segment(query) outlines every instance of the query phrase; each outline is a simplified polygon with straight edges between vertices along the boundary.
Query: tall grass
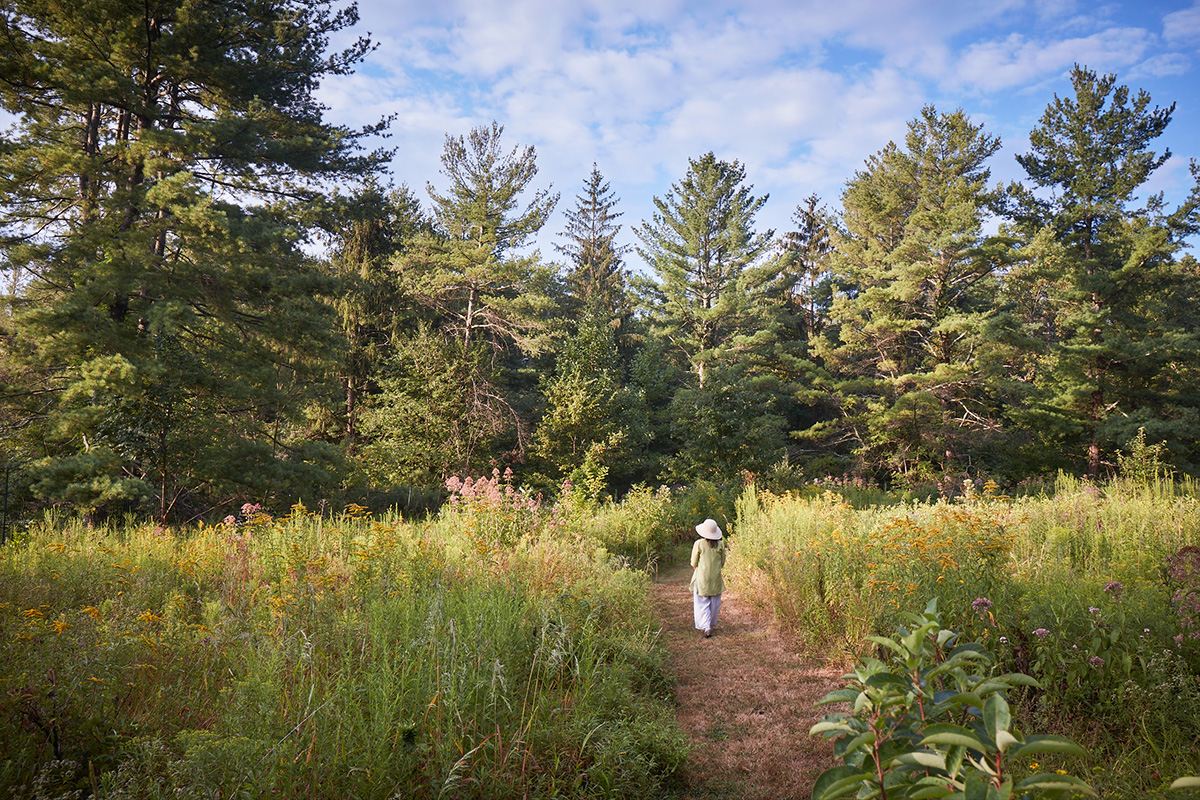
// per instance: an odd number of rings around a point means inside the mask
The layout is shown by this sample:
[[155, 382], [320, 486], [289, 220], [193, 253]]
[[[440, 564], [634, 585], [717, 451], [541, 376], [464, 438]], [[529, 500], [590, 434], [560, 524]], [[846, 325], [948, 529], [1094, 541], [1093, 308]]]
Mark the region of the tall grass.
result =
[[487, 510], [456, 508], [427, 523], [411, 525], [395, 517], [322, 519], [299, 511], [279, 521], [257, 512], [239, 524], [175, 531], [144, 525], [97, 530], [52, 520], [0, 552], [0, 787], [17, 797], [64, 796], [75, 790], [103, 797], [321, 796], [360, 797], [646, 797], [664, 791], [686, 751], [670, 707], [670, 684], [646, 601], [646, 574], [623, 569], [597, 541], [545, 523], [550, 515], [531, 512], [520, 530], [501, 526]]
[[[864, 635], [892, 631], [901, 611], [918, 609], [935, 596], [949, 626], [985, 643], [1001, 657], [1001, 669], [1031, 672], [1044, 688], [1023, 698], [1023, 711], [1035, 729], [1065, 732], [1089, 743], [1098, 755], [1091, 778], [1105, 796], [1140, 796], [1160, 789], [1169, 777], [1200, 772], [1200, 746], [1194, 721], [1200, 717], [1200, 641], [1187, 608], [1187, 587], [1167, 580], [1168, 559], [1200, 542], [1200, 503], [1193, 488], [1159, 481], [1142, 484], [1122, 480], [1102, 487], [1060, 476], [1054, 494], [1014, 499], [979, 494], [957, 500], [855, 509], [831, 491], [817, 498], [778, 497], [748, 489], [738, 501], [737, 558], [730, 561], [731, 576], [799, 638], [814, 647], [859, 658]], [[1194, 591], [1200, 580], [1193, 571], [1184, 576]]]

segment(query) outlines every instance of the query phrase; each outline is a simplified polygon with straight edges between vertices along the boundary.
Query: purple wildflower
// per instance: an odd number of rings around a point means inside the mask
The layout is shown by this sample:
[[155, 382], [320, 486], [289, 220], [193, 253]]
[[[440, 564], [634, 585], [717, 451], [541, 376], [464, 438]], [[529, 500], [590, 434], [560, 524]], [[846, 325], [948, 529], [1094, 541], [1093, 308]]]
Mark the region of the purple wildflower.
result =
[[1111, 593], [1114, 599], [1118, 599], [1125, 588], [1120, 582], [1112, 581], [1106, 584], [1103, 591], [1106, 593]]
[[1032, 634], [1042, 639], [1049, 635], [1050, 631], [1044, 628], [1039, 628], [1032, 631]]
[[1089, 663], [1094, 667], [1098, 668], [1104, 666], [1105, 662], [1104, 659], [1099, 656], [1094, 656], [1089, 659]]
[[993, 602], [989, 599], [985, 597], [980, 597], [973, 600], [972, 605], [973, 610], [979, 613], [985, 612], [993, 606]]

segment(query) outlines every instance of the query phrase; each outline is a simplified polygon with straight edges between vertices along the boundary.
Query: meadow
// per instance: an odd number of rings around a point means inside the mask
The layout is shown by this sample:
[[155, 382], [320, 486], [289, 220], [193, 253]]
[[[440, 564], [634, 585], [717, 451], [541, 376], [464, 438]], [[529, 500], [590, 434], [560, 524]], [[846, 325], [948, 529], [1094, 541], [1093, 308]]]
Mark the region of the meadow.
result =
[[1173, 778], [1200, 772], [1200, 491], [1192, 484], [1150, 480], [1090, 484], [1063, 475], [1030, 497], [1004, 497], [993, 483], [934, 500], [908, 500], [850, 483], [776, 495], [751, 485], [731, 490], [703, 483], [679, 491], [637, 489], [617, 503], [594, 504], [568, 490], [548, 504], [497, 476], [449, 482], [450, 499], [437, 514], [418, 521], [352, 507], [338, 516], [312, 514], [299, 505], [278, 518], [250, 505], [219, 523], [172, 529], [132, 521], [96, 528], [50, 515], [0, 550], [0, 792], [16, 798], [286, 797], [668, 797], [678, 794], [677, 771], [689, 754], [671, 704], [672, 679], [647, 596], [652, 573], [689, 538], [694, 521], [713, 515], [730, 534], [729, 580], [742, 596], [771, 613], [797, 647], [847, 665], [881, 653], [864, 637], [891, 633], [904, 616], [936, 598], [943, 624], [994, 653], [996, 673], [1025, 672], [1041, 687], [1016, 687], [1008, 697], [1024, 732], [1067, 735], [1089, 749], [1087, 758], [1050, 755], [1029, 769], [1070, 770], [1106, 797], [1187, 796], [1166, 791]]
[[879, 654], [864, 636], [892, 633], [903, 616], [936, 597], [944, 624], [997, 655], [997, 673], [1024, 672], [1041, 683], [1009, 698], [1025, 731], [1067, 735], [1090, 750], [1085, 763], [1060, 764], [1054, 759], [1033, 767], [1068, 766], [1106, 797], [1163, 796], [1174, 777], [1200, 774], [1200, 519], [1200, 494], [1194, 484], [1120, 480], [1099, 486], [1060, 475], [1049, 494], [1020, 498], [1003, 497], [992, 484], [948, 500], [855, 508], [841, 492], [774, 495], [749, 487], [739, 499], [732, 576], [807, 649], [837, 653], [848, 662]]
[[[105, 797], [609, 797], [652, 796], [665, 792], [687, 751], [671, 707], [671, 683], [646, 597], [649, 565], [655, 558], [654, 534], [668, 498], [646, 491], [604, 511], [561, 502], [548, 509], [495, 477], [460, 484], [444, 512], [425, 522], [366, 516], [359, 508], [330, 519], [299, 508], [277, 519], [250, 505], [220, 524], [173, 530], [138, 524], [91, 529], [51, 517], [0, 552], [0, 794], [21, 798]], [[596, 528], [621, 536], [625, 552], [614, 555], [601, 544]]]

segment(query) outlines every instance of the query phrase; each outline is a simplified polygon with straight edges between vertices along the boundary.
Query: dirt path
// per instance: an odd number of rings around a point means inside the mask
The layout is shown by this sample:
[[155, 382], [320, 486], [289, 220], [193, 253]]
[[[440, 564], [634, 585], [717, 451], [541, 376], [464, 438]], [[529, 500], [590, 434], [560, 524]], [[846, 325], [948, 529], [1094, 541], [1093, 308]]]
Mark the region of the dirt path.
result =
[[807, 734], [810, 727], [823, 715], [812, 704], [837, 686], [843, 670], [827, 667], [817, 659], [800, 656], [729, 587], [723, 597], [719, 623], [707, 641], [693, 626], [689, 565], [685, 561], [659, 573], [651, 592], [662, 621], [664, 642], [670, 653], [670, 665], [677, 678], [676, 697], [679, 723], [696, 747], [683, 772], [688, 800], [790, 800], [809, 797], [816, 776], [834, 764], [828, 744]]

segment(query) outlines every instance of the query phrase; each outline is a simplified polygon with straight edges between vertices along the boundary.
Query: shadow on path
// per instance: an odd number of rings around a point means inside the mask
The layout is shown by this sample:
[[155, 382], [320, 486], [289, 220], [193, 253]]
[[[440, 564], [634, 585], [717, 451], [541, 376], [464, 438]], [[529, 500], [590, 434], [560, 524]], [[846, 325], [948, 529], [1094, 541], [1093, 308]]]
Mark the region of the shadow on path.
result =
[[689, 800], [769, 800], [808, 798], [817, 775], [834, 764], [831, 748], [822, 740], [808, 735], [809, 728], [825, 714], [813, 704], [838, 686], [842, 670], [826, 667], [819, 658], [798, 654], [729, 587], [723, 596], [719, 623], [707, 641], [693, 626], [689, 565], [685, 561], [660, 572], [652, 588], [652, 597], [662, 622], [663, 638], [677, 682], [675, 692], [678, 722], [695, 747], [682, 773]]

